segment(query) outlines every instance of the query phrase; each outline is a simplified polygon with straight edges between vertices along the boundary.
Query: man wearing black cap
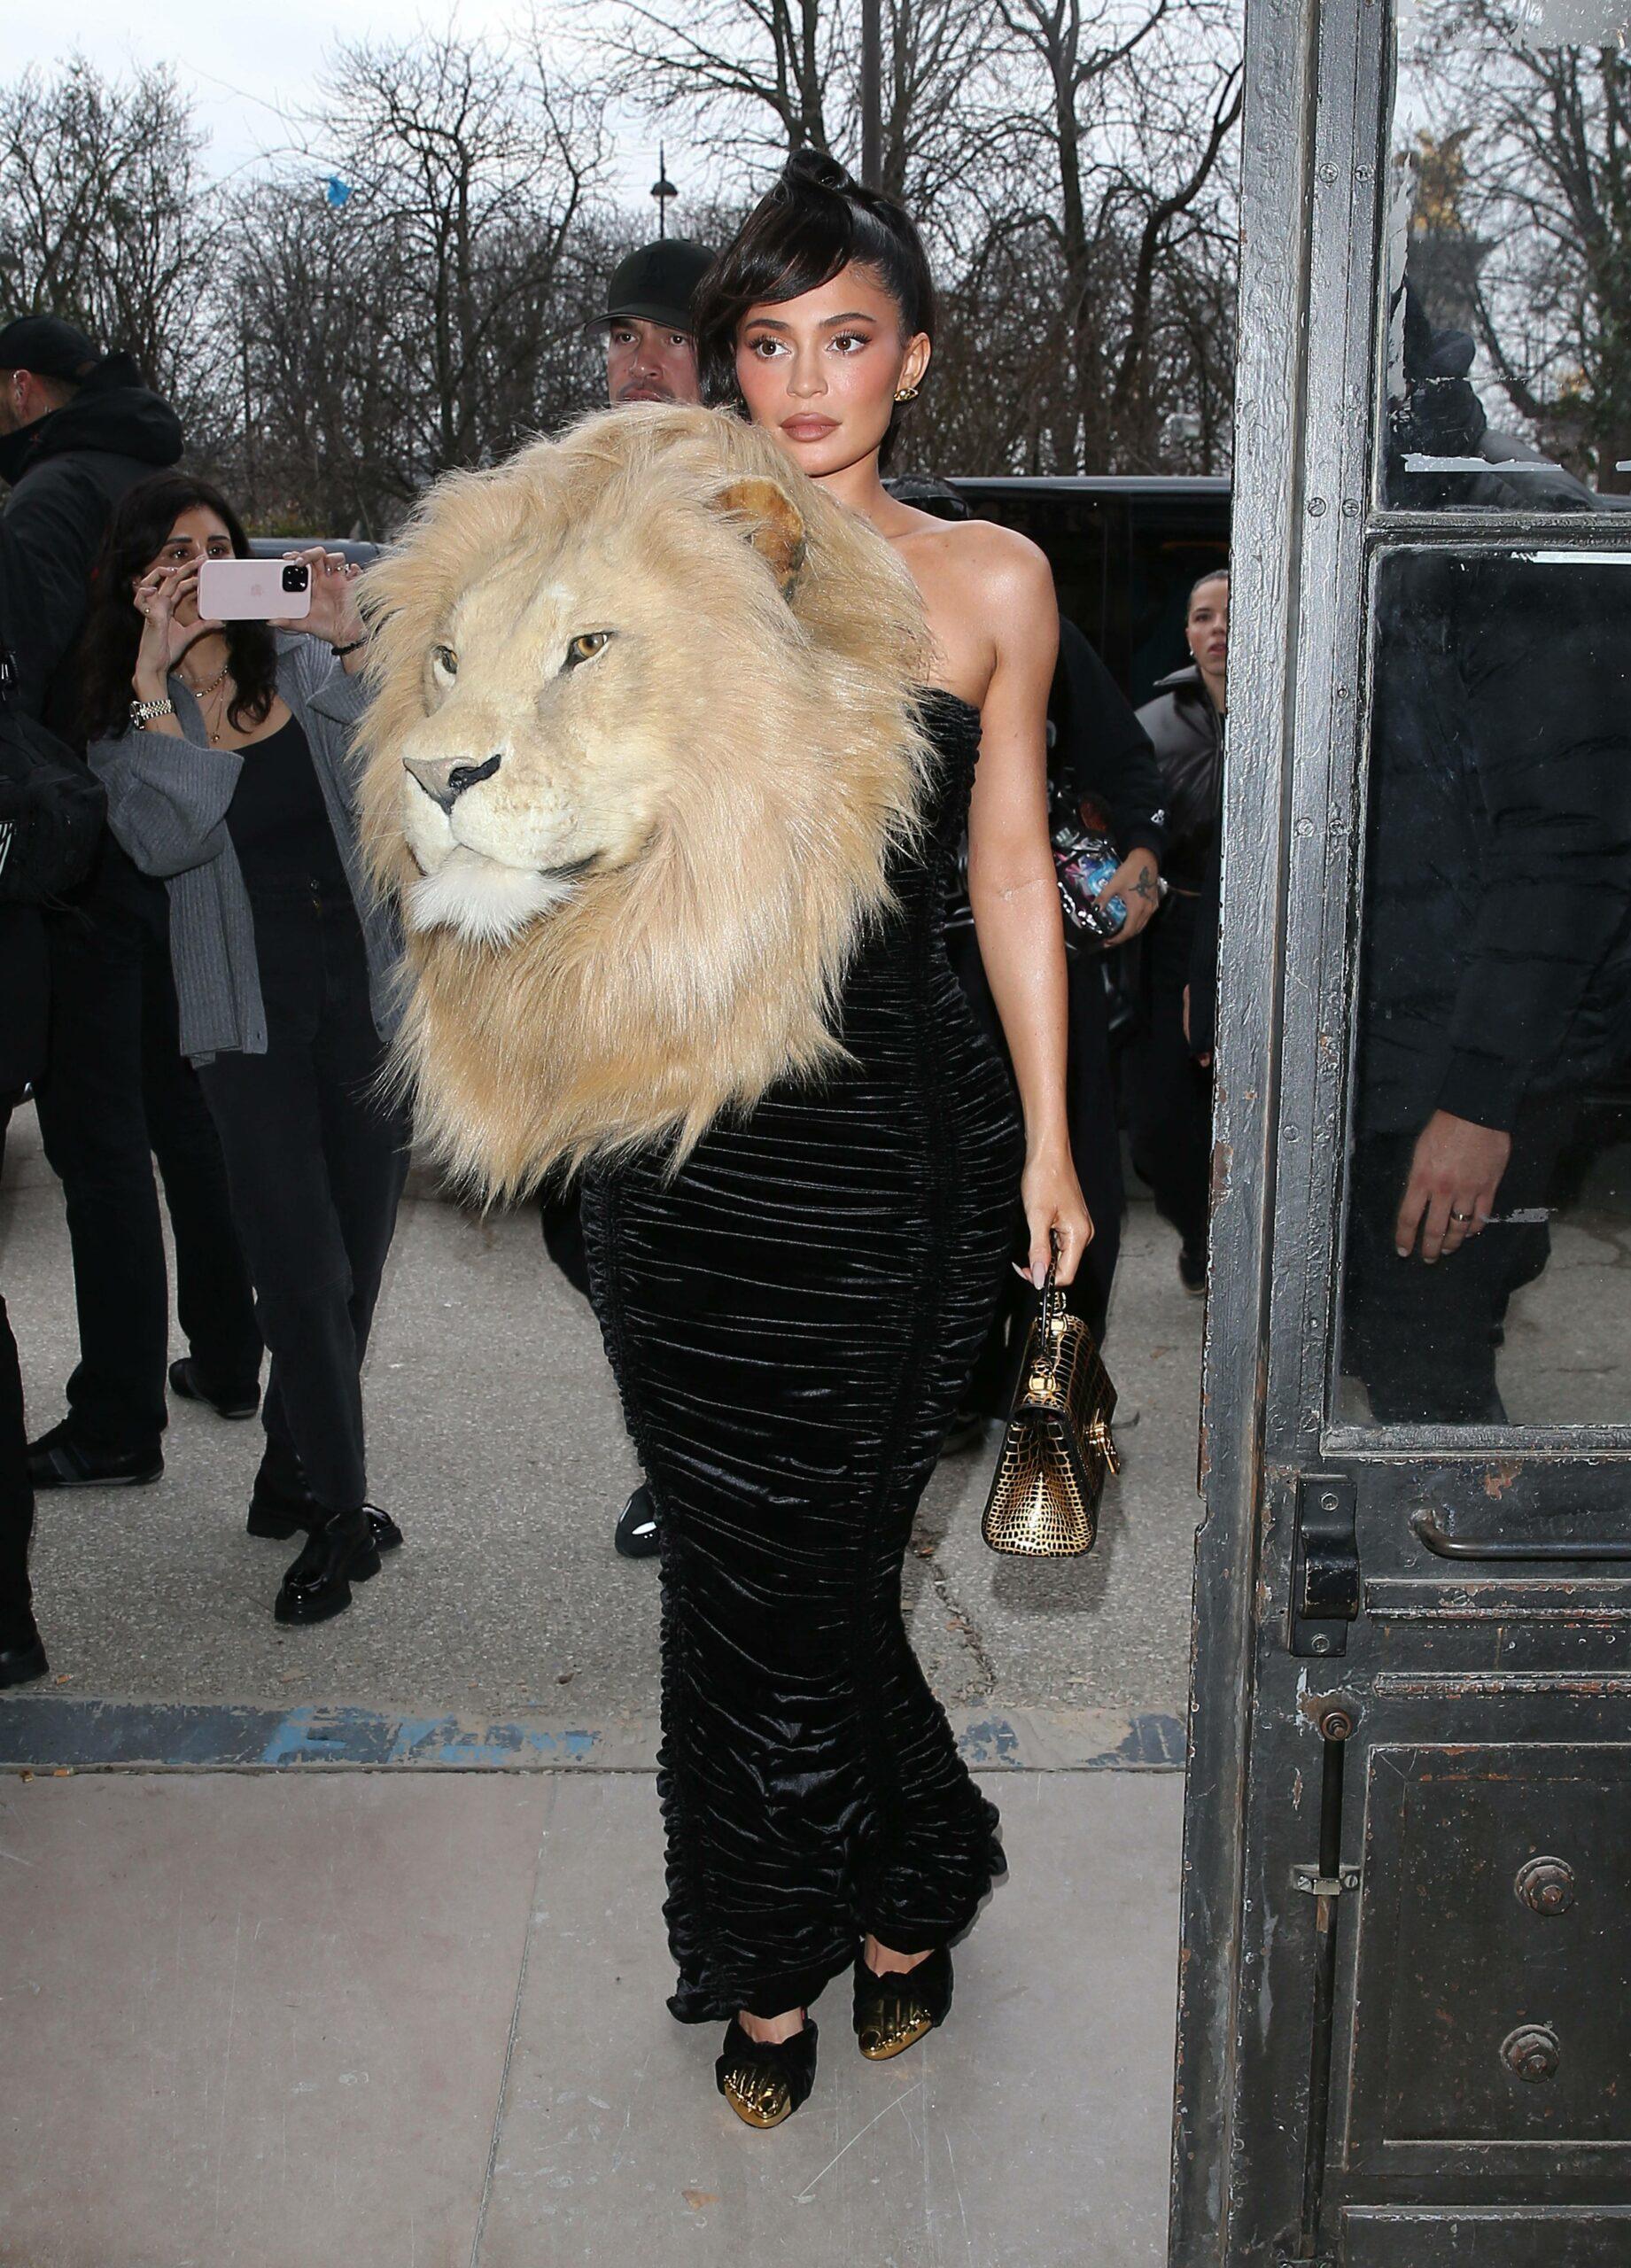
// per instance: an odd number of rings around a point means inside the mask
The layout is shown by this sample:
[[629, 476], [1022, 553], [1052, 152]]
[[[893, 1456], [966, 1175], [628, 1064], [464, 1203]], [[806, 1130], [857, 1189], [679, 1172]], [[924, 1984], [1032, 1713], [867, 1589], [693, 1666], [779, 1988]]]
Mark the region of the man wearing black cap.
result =
[[646, 401], [695, 404], [701, 400], [691, 309], [697, 287], [713, 256], [705, 248], [682, 239], [661, 239], [634, 249], [617, 264], [610, 279], [606, 311], [585, 328], [606, 338], [608, 397], [614, 407]]
[[[27, 1463], [35, 1488], [151, 1481], [161, 1473], [169, 1295], [152, 1155], [162, 1168], [177, 1247], [180, 1303], [193, 1355], [179, 1385], [235, 1416], [258, 1406], [260, 1348], [251, 1292], [231, 1226], [217, 1138], [175, 1035], [166, 894], [105, 836], [92, 876], [66, 911], [48, 916], [52, 1032], [36, 1104], [48, 1158], [64, 1185], [75, 1277], [82, 1358], [67, 1386], [68, 1417], [30, 1447]], [[74, 654], [86, 613], [91, 566], [113, 509], [129, 489], [181, 458], [183, 434], [175, 412], [145, 385], [132, 356], [101, 353], [81, 330], [54, 315], [28, 315], [0, 327], [0, 477], [12, 489], [0, 521], [0, 633], [15, 652], [21, 706], [80, 749]]]

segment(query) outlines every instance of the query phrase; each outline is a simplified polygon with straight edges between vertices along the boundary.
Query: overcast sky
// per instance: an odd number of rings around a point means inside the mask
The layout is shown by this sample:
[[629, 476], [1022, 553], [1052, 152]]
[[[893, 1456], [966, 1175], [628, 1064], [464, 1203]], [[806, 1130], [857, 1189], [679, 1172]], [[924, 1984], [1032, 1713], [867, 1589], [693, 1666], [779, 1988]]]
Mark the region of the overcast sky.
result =
[[[218, 176], [255, 167], [260, 155], [289, 139], [279, 113], [298, 111], [311, 100], [325, 52], [341, 32], [347, 39], [400, 39], [416, 23], [443, 29], [454, 21], [466, 35], [501, 36], [509, 25], [524, 21], [526, 0], [464, 0], [455, 8], [421, 7], [410, 14], [386, 0], [157, 0], [134, 22], [130, 0], [72, 0], [53, 25], [52, 9], [10, 10], [2, 68], [8, 78], [31, 63], [49, 68], [80, 50], [103, 73], [113, 74], [139, 64], [167, 63], [196, 97], [198, 123], [211, 137], [205, 161]], [[619, 139], [616, 184], [631, 198], [642, 198], [656, 176], [656, 138], [642, 121], [630, 120]]]

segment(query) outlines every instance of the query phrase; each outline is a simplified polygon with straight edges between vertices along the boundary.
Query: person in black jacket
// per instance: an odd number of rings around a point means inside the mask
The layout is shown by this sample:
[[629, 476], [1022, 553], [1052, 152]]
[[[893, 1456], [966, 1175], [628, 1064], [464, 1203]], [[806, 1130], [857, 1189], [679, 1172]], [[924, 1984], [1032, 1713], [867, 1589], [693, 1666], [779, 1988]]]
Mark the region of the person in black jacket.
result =
[[[82, 1358], [67, 1385], [68, 1415], [29, 1449], [35, 1488], [155, 1480], [161, 1472], [169, 1314], [167, 1269], [151, 1158], [159, 1157], [176, 1248], [178, 1309], [191, 1354], [170, 1369], [175, 1390], [232, 1416], [252, 1416], [258, 1404], [261, 1351], [250, 1286], [231, 1223], [219, 1144], [193, 1075], [179, 1052], [163, 886], [142, 875], [107, 836], [89, 883], [46, 921], [52, 974], [52, 1034], [36, 1102], [47, 1157], [63, 1184], [74, 1261]], [[0, 588], [29, 594], [29, 631], [18, 663], [45, 722], [73, 747], [82, 750], [74, 650], [87, 613], [90, 567], [113, 506], [133, 485], [180, 459], [183, 433], [173, 410], [146, 387], [128, 354], [102, 355], [74, 325], [46, 315], [21, 317], [0, 329], [0, 476], [12, 489], [0, 524]]]
[[[1072, 1156], [1096, 1231], [1066, 1300], [1103, 1342], [1117, 1261], [1125, 1200], [1110, 1052], [1109, 1014], [1104, 956], [1139, 935], [1161, 903], [1161, 865], [1166, 840], [1165, 792], [1149, 740], [1095, 649], [1075, 624], [1061, 617], [1060, 656], [1049, 703], [1050, 789], [1055, 807], [1093, 810], [1121, 854], [1122, 864], [1099, 893], [1103, 901], [1120, 896], [1128, 908], [1127, 921], [1106, 946], [1093, 950], [1066, 926], [1069, 1022], [1067, 1105]], [[1007, 1415], [1036, 1297], [1015, 1278], [1007, 1287], [974, 1376], [967, 1404], [952, 1447], [985, 1419]], [[947, 951], [971, 1006], [994, 1045], [1006, 1052], [964, 895], [953, 894], [947, 911]]]
[[1184, 630], [1192, 661], [1159, 682], [1155, 698], [1137, 712], [1153, 743], [1167, 795], [1169, 843], [1165, 869], [1169, 895], [1141, 946], [1139, 1024], [1129, 1060], [1129, 1110], [1133, 1161], [1152, 1191], [1157, 1208], [1179, 1233], [1179, 1279], [1192, 1295], [1205, 1291], [1209, 1201], [1211, 1091], [1210, 1072], [1192, 1055], [1185, 1033], [1184, 996], [1190, 983], [1200, 912], [1208, 903], [1220, 801], [1224, 727], [1230, 581], [1225, 569], [1203, 577], [1192, 589]]
[[[35, 1503], [27, 1460], [23, 1394], [17, 1351], [4, 1299], [0, 1294], [0, 1689], [44, 1675], [49, 1666], [33, 1613], [27, 1565]], [[4, 1135], [12, 1108], [37, 1073], [44, 1055], [48, 972], [43, 927], [37, 911], [30, 906], [0, 903], [0, 1165], [4, 1161]], [[0, 782], [0, 835], [8, 826], [7, 788]]]
[[1354, 1138], [1349, 1181], [1343, 1368], [1363, 1379], [1379, 1423], [1503, 1423], [1495, 1359], [1510, 1296], [1546, 1266], [1556, 1166], [1589, 1084], [1621, 1071], [1631, 1051], [1631, 572], [1613, 561], [1429, 551], [1389, 561], [1378, 591], [1379, 629]]

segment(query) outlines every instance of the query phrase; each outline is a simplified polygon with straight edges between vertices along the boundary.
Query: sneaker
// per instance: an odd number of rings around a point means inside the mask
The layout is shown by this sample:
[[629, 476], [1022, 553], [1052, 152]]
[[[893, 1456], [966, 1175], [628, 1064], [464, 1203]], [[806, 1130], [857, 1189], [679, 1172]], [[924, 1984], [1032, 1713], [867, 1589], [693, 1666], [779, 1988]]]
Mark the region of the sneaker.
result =
[[638, 1559], [654, 1557], [659, 1550], [657, 1518], [649, 1487], [642, 1482], [631, 1495], [617, 1520], [614, 1534], [615, 1549], [623, 1557]]
[[1177, 1264], [1179, 1278], [1184, 1290], [1190, 1297], [1204, 1297], [1207, 1292], [1208, 1278], [1208, 1258], [1205, 1251], [1185, 1244], [1180, 1249]]
[[31, 1484], [36, 1491], [57, 1488], [142, 1485], [158, 1480], [163, 1473], [163, 1457], [158, 1443], [135, 1450], [108, 1452], [89, 1447], [74, 1435], [71, 1420], [65, 1419], [27, 1447], [27, 1464]]

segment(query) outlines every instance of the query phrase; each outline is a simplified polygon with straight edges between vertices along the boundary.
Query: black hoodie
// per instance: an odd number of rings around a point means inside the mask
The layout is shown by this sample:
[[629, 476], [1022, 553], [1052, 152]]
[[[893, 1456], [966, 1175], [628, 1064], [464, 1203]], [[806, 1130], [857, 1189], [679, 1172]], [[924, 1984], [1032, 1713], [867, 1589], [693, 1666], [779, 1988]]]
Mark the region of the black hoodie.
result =
[[79, 738], [67, 665], [87, 612], [89, 570], [113, 508], [130, 487], [180, 460], [183, 433], [175, 412], [143, 384], [138, 366], [128, 353], [105, 357], [64, 407], [0, 439], [0, 478], [12, 485], [0, 524], [0, 626], [17, 659], [22, 704], [78, 747]]

